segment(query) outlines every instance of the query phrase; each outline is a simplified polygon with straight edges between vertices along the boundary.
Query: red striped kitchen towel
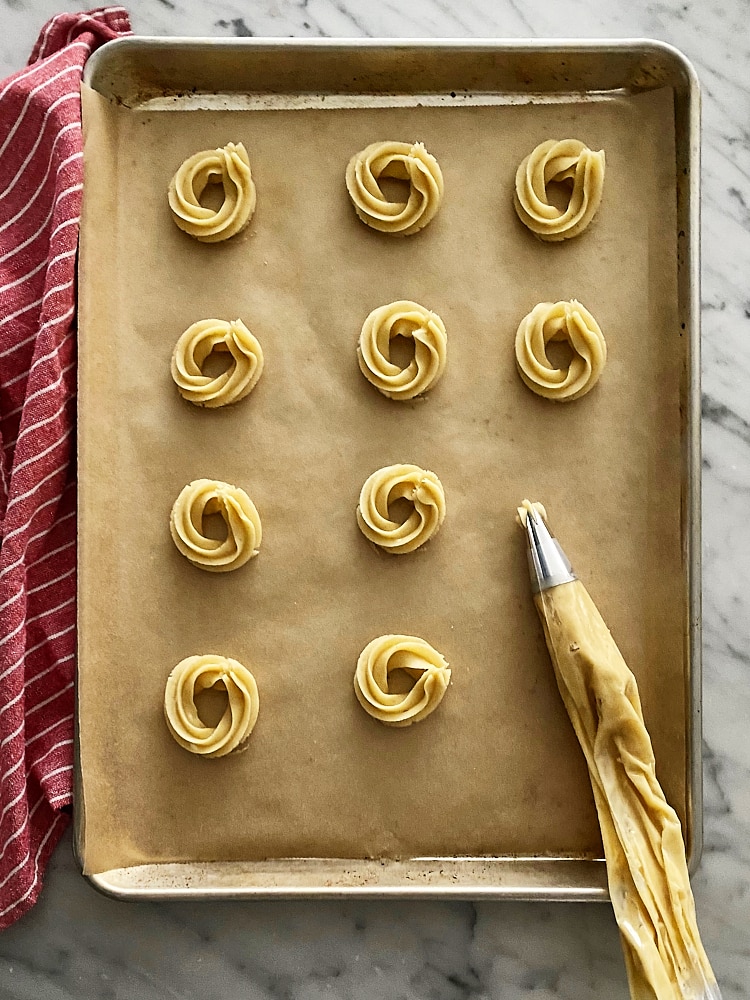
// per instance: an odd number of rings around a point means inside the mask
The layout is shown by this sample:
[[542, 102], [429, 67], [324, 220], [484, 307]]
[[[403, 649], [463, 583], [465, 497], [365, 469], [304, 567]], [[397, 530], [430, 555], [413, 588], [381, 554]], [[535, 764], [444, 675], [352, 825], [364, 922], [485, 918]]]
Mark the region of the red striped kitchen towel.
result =
[[100, 44], [130, 30], [127, 12], [121, 7], [106, 7], [86, 13], [57, 14], [43, 28], [26, 68], [0, 84], [0, 929], [10, 924], [36, 902], [46, 861], [68, 820], [63, 808], [71, 803], [76, 603], [75, 366], [75, 269], [83, 174], [80, 81], [85, 60]]

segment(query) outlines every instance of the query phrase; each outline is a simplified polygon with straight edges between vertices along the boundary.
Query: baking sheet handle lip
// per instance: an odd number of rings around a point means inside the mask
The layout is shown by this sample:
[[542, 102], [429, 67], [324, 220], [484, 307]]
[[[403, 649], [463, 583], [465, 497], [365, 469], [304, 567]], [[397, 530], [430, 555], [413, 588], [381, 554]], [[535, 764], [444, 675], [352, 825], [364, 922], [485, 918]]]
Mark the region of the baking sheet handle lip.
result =
[[110, 40], [99, 47], [88, 62], [92, 61], [97, 53], [116, 47], [138, 46], [143, 43], [163, 45], [169, 47], [202, 47], [207, 43], [221, 47], [261, 47], [265, 48], [297, 46], [313, 49], [343, 47], [349, 48], [366, 47], [382, 47], [403, 48], [418, 47], [528, 50], [548, 49], [553, 51], [574, 48], [582, 50], [623, 49], [657, 49], [675, 56], [695, 73], [690, 62], [680, 48], [660, 39], [643, 36], [611, 37], [600, 36], [588, 37], [501, 37], [487, 36], [465, 37], [437, 36], [326, 36], [313, 38], [298, 36], [255, 36], [251, 37], [129, 34]]
[[110, 40], [96, 50], [86, 62], [82, 81], [88, 86], [93, 86], [96, 74], [112, 55], [122, 49], [157, 46], [168, 48], [202, 48], [207, 44], [222, 48], [238, 47], [264, 49], [297, 47], [308, 50], [342, 48], [381, 48], [406, 49], [410, 48], [461, 49], [528, 52], [576, 49], [582, 52], [631, 51], [656, 51], [670, 56], [684, 73], [690, 90], [694, 92], [700, 87], [697, 71], [687, 56], [677, 47], [658, 39], [637, 37], [627, 38], [464, 38], [428, 37], [406, 38], [368, 37], [364, 38], [336, 37], [313, 38], [268, 36], [248, 38], [202, 36], [173, 36], [129, 35]]
[[209, 887], [192, 884], [181, 887], [156, 887], [126, 886], [112, 882], [116, 869], [111, 872], [82, 873], [93, 888], [106, 897], [127, 902], [184, 900], [209, 902], [232, 899], [349, 899], [353, 898], [430, 900], [435, 899], [542, 902], [609, 902], [609, 893], [605, 886], [569, 887], [547, 887], [540, 889], [494, 885], [414, 886], [406, 885], [376, 886], [246, 886], [229, 889], [223, 886]]
[[688, 853], [688, 866], [691, 876], [698, 869], [703, 849], [702, 702], [702, 454], [701, 321], [701, 270], [700, 247], [701, 212], [700, 191], [701, 153], [701, 91], [697, 73], [687, 58], [675, 48], [674, 53], [682, 60], [689, 82], [688, 100], [689, 170], [687, 204], [688, 222], [687, 259], [685, 263], [689, 276], [689, 292], [687, 306], [689, 321], [689, 341], [688, 454], [688, 543], [687, 560], [689, 579], [689, 635], [691, 719], [690, 773], [688, 806], [691, 824], [691, 840]]

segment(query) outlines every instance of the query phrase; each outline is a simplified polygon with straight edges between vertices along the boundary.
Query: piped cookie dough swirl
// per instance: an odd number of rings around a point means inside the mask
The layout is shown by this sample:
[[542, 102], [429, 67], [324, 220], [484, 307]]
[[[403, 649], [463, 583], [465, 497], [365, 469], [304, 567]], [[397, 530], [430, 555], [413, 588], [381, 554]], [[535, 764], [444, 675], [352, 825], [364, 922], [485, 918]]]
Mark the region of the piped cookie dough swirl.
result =
[[[438, 382], [445, 368], [447, 352], [447, 336], [445, 327], [440, 317], [417, 303], [406, 300], [400, 300], [377, 308], [370, 313], [362, 327], [357, 354], [360, 368], [366, 379], [388, 398], [396, 400], [408, 400], [426, 392]], [[406, 367], [402, 368], [390, 361], [390, 346], [393, 339], [399, 336], [414, 342], [414, 357]]]
[[[173, 352], [171, 363], [172, 376], [183, 398], [199, 406], [210, 408], [216, 408], [236, 402], [248, 395], [258, 382], [264, 368], [264, 357], [260, 343], [240, 319], [231, 322], [215, 319], [205, 319], [192, 324], [179, 338]], [[233, 361], [227, 370], [214, 377], [203, 374], [203, 364], [213, 352], [230, 354]]]
[[[379, 469], [368, 477], [362, 488], [356, 513], [360, 529], [366, 538], [390, 554], [407, 554], [422, 546], [436, 534], [443, 522], [446, 512], [445, 490], [435, 473], [411, 464], [397, 464]], [[402, 498], [408, 500], [413, 507], [403, 522], [391, 518], [391, 505]]]
[[[391, 634], [381, 636], [371, 641], [360, 654], [354, 677], [354, 690], [359, 703], [368, 714], [388, 726], [403, 727], [423, 720], [438, 707], [449, 685], [451, 674], [448, 664], [442, 655], [423, 639], [414, 636]], [[389, 689], [389, 674], [395, 670], [402, 670], [416, 682], [406, 694], [391, 693]]]
[[[176, 547], [194, 566], [210, 572], [221, 573], [237, 569], [258, 554], [262, 538], [262, 527], [257, 509], [244, 490], [224, 482], [208, 479], [198, 479], [185, 486], [174, 503], [170, 517], [170, 531]], [[204, 532], [203, 518], [212, 514], [220, 514], [226, 528], [226, 537], [222, 540], [210, 538]]]
[[[247, 152], [243, 144], [228, 143], [225, 147], [198, 152], [184, 161], [171, 180], [168, 191], [168, 199], [174, 221], [179, 228], [201, 242], [219, 242], [234, 236], [246, 226], [253, 214], [256, 204], [256, 189], [253, 181]], [[200, 199], [207, 185], [219, 183], [223, 186], [224, 199], [219, 209], [215, 210], [202, 205]]]
[[[538, 395], [554, 401], [565, 402], [576, 400], [590, 391], [599, 379], [607, 359], [607, 348], [601, 329], [591, 313], [576, 300], [540, 303], [520, 322], [515, 339], [515, 352], [518, 371], [525, 384]], [[550, 341], [566, 341], [573, 354], [569, 367], [562, 369], [556, 368], [548, 359], [546, 348]]]
[[[253, 673], [235, 659], [211, 654], [189, 657], [181, 661], [171, 672], [166, 683], [164, 699], [164, 714], [170, 733], [178, 744], [192, 753], [208, 758], [215, 758], [243, 751], [257, 720], [259, 709], [259, 695]], [[227, 695], [227, 706], [219, 722], [213, 727], [205, 725], [200, 718], [195, 703], [196, 696], [202, 691], [214, 687], [224, 687]]]
[[[358, 217], [368, 226], [381, 232], [399, 236], [408, 236], [421, 230], [433, 219], [440, 206], [444, 190], [443, 174], [437, 161], [421, 143], [410, 144], [405, 142], [385, 141], [372, 143], [351, 158], [346, 171], [346, 186]], [[386, 198], [379, 183], [379, 178], [392, 178], [409, 182], [407, 201], [391, 201]]]
[[[546, 140], [538, 146], [520, 163], [516, 173], [514, 203], [518, 216], [525, 225], [542, 240], [554, 242], [572, 238], [583, 232], [591, 221], [601, 202], [605, 172], [605, 151], [594, 152], [577, 139]], [[549, 202], [547, 184], [571, 182], [569, 202], [563, 211]]]

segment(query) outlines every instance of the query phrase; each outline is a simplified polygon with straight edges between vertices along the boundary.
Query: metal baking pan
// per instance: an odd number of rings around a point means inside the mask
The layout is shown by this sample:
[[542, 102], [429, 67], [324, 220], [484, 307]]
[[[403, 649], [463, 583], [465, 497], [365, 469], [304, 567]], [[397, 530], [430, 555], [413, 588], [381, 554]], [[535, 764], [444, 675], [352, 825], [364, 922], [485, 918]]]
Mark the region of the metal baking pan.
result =
[[[684, 622], [688, 654], [685, 673], [689, 728], [687, 744], [687, 842], [691, 868], [700, 860], [702, 836], [701, 727], [700, 403], [699, 312], [699, 89], [695, 71], [681, 53], [664, 43], [646, 40], [475, 40], [344, 40], [152, 38], [129, 37], [105, 44], [87, 63], [84, 80], [93, 89], [127, 107], [223, 109], [311, 107], [325, 98], [339, 106], [366, 106], [374, 99], [395, 105], [449, 104], [458, 93], [474, 102], [498, 104], [593, 100], [669, 87], [674, 95], [677, 194], [678, 314], [687, 344], [687, 380], [682, 406], [682, 545], [689, 596], [689, 619]], [[366, 896], [373, 897], [601, 900], [608, 898], [604, 861], [513, 856], [365, 860], [301, 858], [256, 862], [225, 862], [139, 865], [87, 876], [98, 890], [123, 899]], [[83, 808], [76, 811], [76, 843], [80, 853], [84, 831]]]

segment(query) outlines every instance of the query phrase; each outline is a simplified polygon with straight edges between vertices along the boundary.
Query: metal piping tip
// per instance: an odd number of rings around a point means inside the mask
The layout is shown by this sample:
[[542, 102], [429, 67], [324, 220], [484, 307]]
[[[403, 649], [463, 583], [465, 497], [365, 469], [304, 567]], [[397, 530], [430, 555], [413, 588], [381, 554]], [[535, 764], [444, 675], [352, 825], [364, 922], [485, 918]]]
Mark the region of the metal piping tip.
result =
[[577, 579], [570, 562], [556, 539], [551, 533], [541, 515], [534, 506], [530, 505], [526, 508], [525, 528], [527, 536], [529, 569], [533, 593], [540, 592]]

